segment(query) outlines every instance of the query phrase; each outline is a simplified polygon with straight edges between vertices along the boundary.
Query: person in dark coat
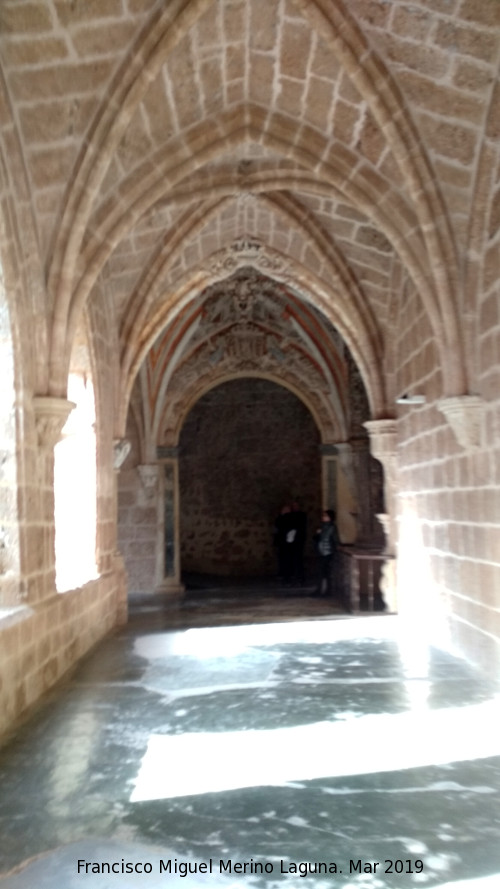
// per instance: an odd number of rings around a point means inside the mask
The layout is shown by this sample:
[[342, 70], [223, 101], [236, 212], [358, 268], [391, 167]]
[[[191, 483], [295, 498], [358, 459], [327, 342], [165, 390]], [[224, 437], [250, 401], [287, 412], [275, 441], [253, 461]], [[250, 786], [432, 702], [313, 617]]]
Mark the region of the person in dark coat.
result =
[[[340, 543], [335, 521], [335, 512], [330, 509], [322, 511], [321, 524], [314, 536], [314, 540], [318, 556], [319, 574], [319, 580], [317, 589], [313, 595], [319, 596], [324, 595], [331, 596], [333, 592], [332, 587], [332, 575], [334, 562]], [[323, 586], [326, 586], [326, 593], [323, 593]]]
[[304, 549], [307, 537], [307, 517], [306, 512], [302, 510], [299, 502], [295, 500], [292, 504], [292, 522], [291, 520], [292, 527], [295, 531], [295, 535], [292, 543], [292, 573], [295, 580], [302, 586], [305, 582], [304, 559]]

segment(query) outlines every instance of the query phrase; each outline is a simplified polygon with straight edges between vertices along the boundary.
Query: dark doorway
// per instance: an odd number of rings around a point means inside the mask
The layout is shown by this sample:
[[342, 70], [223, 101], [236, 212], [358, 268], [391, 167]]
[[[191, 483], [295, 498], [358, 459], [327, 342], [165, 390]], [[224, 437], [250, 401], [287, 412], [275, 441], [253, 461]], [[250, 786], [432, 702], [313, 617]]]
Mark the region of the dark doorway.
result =
[[[180, 440], [181, 561], [183, 572], [243, 578], [274, 575], [276, 571], [276, 555], [273, 548], [273, 527], [275, 518], [283, 503], [298, 498], [313, 524], [321, 506], [320, 435], [311, 414], [302, 402], [286, 388], [266, 380], [245, 378], [224, 383], [204, 395], [192, 409], [184, 425]], [[313, 553], [308, 540], [309, 558]]]

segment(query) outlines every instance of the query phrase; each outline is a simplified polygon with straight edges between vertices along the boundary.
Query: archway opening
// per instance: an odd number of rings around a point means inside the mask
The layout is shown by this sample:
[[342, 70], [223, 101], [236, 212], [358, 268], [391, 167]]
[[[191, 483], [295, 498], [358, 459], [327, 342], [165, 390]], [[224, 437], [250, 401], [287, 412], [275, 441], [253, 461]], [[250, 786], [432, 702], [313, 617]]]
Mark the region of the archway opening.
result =
[[[191, 410], [183, 426], [179, 444], [180, 521], [181, 561], [184, 576], [211, 575], [236, 578], [272, 576], [277, 573], [277, 558], [273, 546], [273, 527], [276, 516], [283, 504], [298, 499], [311, 521], [316, 518], [321, 507], [320, 435], [312, 416], [304, 404], [287, 389], [268, 380], [243, 378], [223, 383], [203, 395]], [[305, 561], [313, 557], [309, 533]]]
[[0, 393], [0, 583], [0, 607], [8, 608], [17, 604], [19, 600], [19, 545], [17, 476], [16, 445], [16, 408], [14, 368], [14, 353], [9, 312], [1, 264], [0, 265], [0, 376], [1, 380]]
[[74, 403], [75, 407], [69, 416], [62, 433], [62, 440], [55, 446], [54, 467], [56, 586], [58, 592], [64, 592], [83, 585], [98, 576], [96, 560], [96, 533], [97, 503], [95, 405], [91, 369], [90, 355], [84, 329], [73, 349], [68, 382], [68, 399]]

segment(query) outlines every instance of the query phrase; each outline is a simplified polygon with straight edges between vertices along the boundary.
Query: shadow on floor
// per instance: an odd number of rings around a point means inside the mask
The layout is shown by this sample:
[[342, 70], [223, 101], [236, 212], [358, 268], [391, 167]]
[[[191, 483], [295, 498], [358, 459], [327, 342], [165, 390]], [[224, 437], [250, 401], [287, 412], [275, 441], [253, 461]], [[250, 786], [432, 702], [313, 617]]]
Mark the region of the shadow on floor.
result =
[[162, 629], [180, 629], [309, 620], [319, 620], [350, 617], [339, 597], [314, 597], [315, 585], [311, 584], [282, 586], [272, 577], [236, 578], [197, 574], [190, 574], [183, 577], [185, 592], [182, 597], [174, 601], [166, 594], [132, 593], [129, 597], [129, 620], [135, 627], [145, 619], [149, 621], [152, 613], [157, 612]]

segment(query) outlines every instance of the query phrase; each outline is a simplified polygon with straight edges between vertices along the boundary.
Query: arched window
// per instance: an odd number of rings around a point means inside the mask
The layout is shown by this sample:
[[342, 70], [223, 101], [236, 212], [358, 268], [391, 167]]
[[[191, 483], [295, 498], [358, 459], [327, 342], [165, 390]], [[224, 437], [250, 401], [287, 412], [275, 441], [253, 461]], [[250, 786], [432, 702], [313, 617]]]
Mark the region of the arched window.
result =
[[54, 473], [56, 571], [56, 586], [59, 593], [76, 588], [97, 577], [96, 552], [96, 448], [94, 392], [90, 375], [85, 369], [70, 372], [68, 383], [68, 399], [76, 404], [63, 429], [62, 440], [56, 445]]
[[0, 457], [0, 608], [7, 608], [19, 604], [19, 546], [16, 447], [16, 418], [14, 372], [14, 354], [9, 311], [5, 291], [1, 263], [0, 266]]

